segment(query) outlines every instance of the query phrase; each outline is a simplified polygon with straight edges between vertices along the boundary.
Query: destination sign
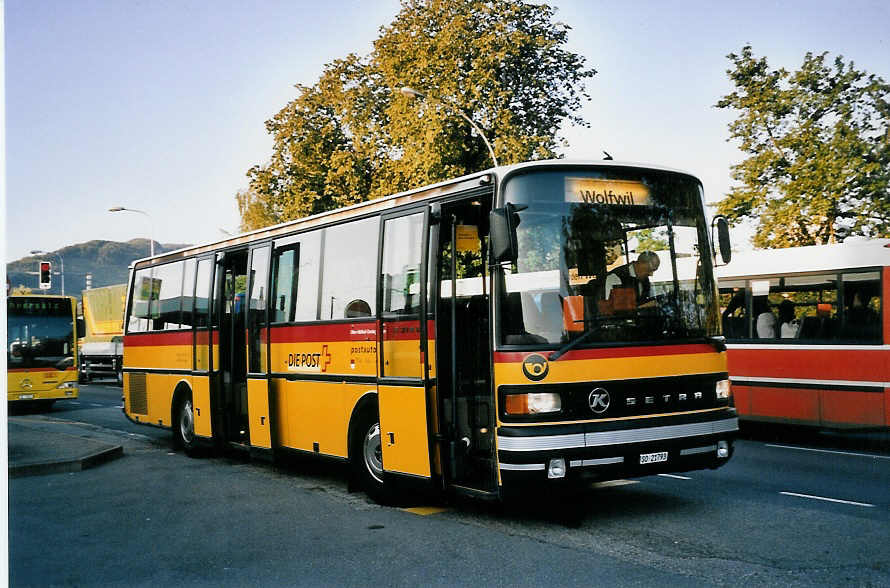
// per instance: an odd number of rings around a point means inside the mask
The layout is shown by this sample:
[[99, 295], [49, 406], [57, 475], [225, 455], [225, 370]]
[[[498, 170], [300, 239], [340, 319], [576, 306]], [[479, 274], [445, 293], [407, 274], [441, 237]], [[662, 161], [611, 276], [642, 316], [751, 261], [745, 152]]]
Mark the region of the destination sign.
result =
[[595, 204], [641, 206], [650, 204], [650, 191], [642, 182], [621, 180], [610, 180], [587, 178], [578, 178], [566, 177], [565, 182], [565, 201], [569, 202]]

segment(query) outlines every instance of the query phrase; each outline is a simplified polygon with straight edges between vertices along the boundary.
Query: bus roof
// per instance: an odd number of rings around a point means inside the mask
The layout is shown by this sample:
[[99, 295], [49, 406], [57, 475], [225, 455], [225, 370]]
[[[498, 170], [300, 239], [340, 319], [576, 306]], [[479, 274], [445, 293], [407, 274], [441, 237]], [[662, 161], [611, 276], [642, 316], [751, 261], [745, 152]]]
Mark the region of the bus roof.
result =
[[890, 265], [890, 239], [877, 239], [863, 240], [854, 238], [844, 243], [786, 248], [734, 252], [729, 264], [715, 268], [719, 279], [815, 273], [851, 269], [880, 267]]
[[327, 224], [368, 213], [384, 211], [399, 206], [467, 190], [491, 183], [492, 176], [500, 181], [513, 173], [527, 169], [553, 168], [577, 166], [592, 167], [624, 167], [662, 171], [686, 175], [701, 183], [695, 175], [688, 172], [657, 165], [634, 162], [607, 160], [582, 160], [556, 159], [526, 162], [492, 168], [426, 186], [306, 217], [251, 231], [216, 241], [192, 246], [150, 257], [134, 260], [130, 267], [153, 265], [157, 263], [236, 246], [269, 237], [285, 235], [294, 231]]

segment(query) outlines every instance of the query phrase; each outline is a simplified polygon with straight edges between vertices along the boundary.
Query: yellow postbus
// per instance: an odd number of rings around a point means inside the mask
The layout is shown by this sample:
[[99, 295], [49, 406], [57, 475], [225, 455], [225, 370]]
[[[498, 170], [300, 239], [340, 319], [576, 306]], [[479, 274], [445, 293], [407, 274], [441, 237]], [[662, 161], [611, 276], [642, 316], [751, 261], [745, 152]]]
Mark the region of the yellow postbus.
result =
[[15, 295], [7, 297], [7, 343], [8, 403], [19, 402], [40, 403], [47, 407], [59, 399], [72, 399], [78, 397], [78, 382], [76, 332], [76, 300], [71, 297], [44, 295]]
[[[174, 442], [189, 451], [203, 444], [240, 448], [262, 458], [295, 451], [349, 461], [356, 480], [378, 500], [412, 483], [447, 492], [493, 497], [535, 484], [567, 488], [591, 481], [722, 466], [730, 457], [738, 425], [730, 396], [725, 347], [720, 336], [711, 227], [706, 221], [701, 183], [686, 172], [610, 161], [583, 163], [548, 161], [500, 167], [407, 192], [135, 262], [131, 268], [124, 349], [124, 413], [133, 421], [172, 429]], [[718, 223], [723, 251], [726, 225]]]

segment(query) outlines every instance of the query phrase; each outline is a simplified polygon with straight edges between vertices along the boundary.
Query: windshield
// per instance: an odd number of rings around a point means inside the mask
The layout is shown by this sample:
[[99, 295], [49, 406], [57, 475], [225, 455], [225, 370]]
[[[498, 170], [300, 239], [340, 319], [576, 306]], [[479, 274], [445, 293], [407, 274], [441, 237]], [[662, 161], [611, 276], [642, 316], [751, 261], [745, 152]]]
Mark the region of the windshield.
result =
[[521, 208], [517, 230], [518, 260], [514, 267], [501, 267], [495, 277], [499, 299], [498, 332], [500, 344], [536, 347], [567, 345], [580, 338], [579, 343], [644, 343], [699, 338], [718, 334], [715, 289], [700, 184], [689, 176], [662, 171], [608, 168], [593, 170], [534, 171], [507, 179], [504, 200]]
[[8, 303], [7, 328], [7, 369], [39, 368], [46, 367], [62, 370], [73, 366], [74, 340], [73, 319], [71, 302], [67, 299], [9, 298]]

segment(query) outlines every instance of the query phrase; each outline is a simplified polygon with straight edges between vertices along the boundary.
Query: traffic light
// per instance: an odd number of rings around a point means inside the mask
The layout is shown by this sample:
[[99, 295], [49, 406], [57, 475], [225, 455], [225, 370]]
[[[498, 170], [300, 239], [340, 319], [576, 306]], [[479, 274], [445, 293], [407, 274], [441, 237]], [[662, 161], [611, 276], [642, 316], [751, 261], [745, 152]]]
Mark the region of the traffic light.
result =
[[41, 261], [39, 264], [39, 288], [42, 290], [49, 290], [51, 287], [51, 279], [52, 269], [51, 262], [47, 261]]

